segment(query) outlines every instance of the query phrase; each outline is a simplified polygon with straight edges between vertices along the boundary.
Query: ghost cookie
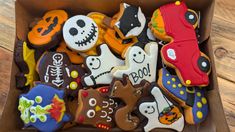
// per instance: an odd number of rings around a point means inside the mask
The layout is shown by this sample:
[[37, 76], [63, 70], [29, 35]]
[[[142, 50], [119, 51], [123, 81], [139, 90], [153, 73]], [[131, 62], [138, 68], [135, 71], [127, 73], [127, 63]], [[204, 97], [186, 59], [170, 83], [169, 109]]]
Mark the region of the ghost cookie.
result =
[[125, 131], [129, 131], [134, 130], [136, 129], [140, 122], [140, 120], [137, 116], [133, 115], [132, 114], [132, 113], [136, 108], [137, 101], [144, 95], [144, 91], [147, 91], [144, 89], [147, 89], [150, 85], [151, 84], [146, 81], [142, 81], [142, 83], [141, 84], [137, 86], [133, 86], [128, 77], [129, 76], [124, 76], [122, 80], [120, 80], [114, 79], [112, 83], [111, 84], [111, 92], [110, 97], [114, 98], [118, 98], [122, 100], [123, 101], [125, 105], [123, 107], [119, 107], [116, 111], [115, 114], [115, 121], [117, 126], [121, 129]]
[[159, 74], [158, 85], [170, 96], [176, 101], [184, 108], [185, 118], [186, 122], [190, 124], [198, 124], [205, 120], [208, 114], [209, 110], [207, 100], [205, 96], [205, 91], [207, 90], [197, 87], [187, 87], [183, 86], [178, 77], [169, 73], [166, 68], [162, 68], [159, 72]]
[[79, 90], [78, 97], [78, 103], [79, 105], [77, 109], [76, 118], [75, 117], [76, 122], [80, 124], [93, 126], [99, 128], [109, 130], [114, 124], [113, 118], [114, 110], [117, 106], [116, 102], [112, 99], [107, 96], [109, 91], [108, 87], [103, 87], [96, 89], [90, 88], [86, 90]]
[[89, 17], [82, 15], [76, 15], [67, 20], [63, 28], [63, 36], [66, 43], [68, 47], [72, 50], [77, 52], [81, 52], [87, 55], [96, 55], [96, 45], [98, 40], [99, 34], [99, 32], [98, 27], [94, 20]]
[[138, 108], [141, 114], [145, 116], [148, 120], [146, 125], [144, 127], [144, 131], [147, 132], [148, 132], [156, 128], [165, 128], [172, 129], [178, 131], [182, 131], [184, 127], [184, 117], [182, 113], [180, 111], [178, 107], [177, 107], [164, 96], [161, 91], [157, 86], [153, 86], [150, 92], [154, 98], [154, 101], [150, 102], [144, 102], [146, 101], [141, 102]]
[[33, 26], [32, 30], [28, 33], [28, 39], [31, 44], [34, 48], [41, 48], [46, 49], [51, 48], [57, 45], [61, 37], [62, 26], [68, 18], [68, 14], [63, 10], [52, 10], [45, 13], [45, 15]]
[[100, 52], [98, 56], [88, 56], [85, 60], [85, 66], [89, 71], [89, 73], [82, 78], [82, 81], [85, 86], [93, 86], [99, 84], [110, 84], [113, 78], [112, 74], [111, 73], [112, 68], [116, 67], [114, 66], [119, 66], [124, 64], [124, 61], [118, 58], [111, 52], [109, 48], [106, 44], [102, 44], [101, 46], [100, 44], [99, 50]]
[[137, 46], [133, 46], [128, 49], [126, 53], [125, 60], [125, 66], [115, 66], [111, 72], [114, 77], [118, 78], [122, 78], [124, 74], [126, 74], [130, 77], [129, 78], [133, 85], [138, 84], [144, 79], [150, 82], [155, 82], [156, 78], [157, 59], [158, 57], [158, 47], [157, 43], [153, 42], [146, 44], [144, 51], [142, 48], [141, 48]]
[[19, 100], [18, 110], [20, 111], [20, 117], [21, 119], [24, 123], [25, 127], [33, 126], [34, 127], [40, 131], [55, 131], [61, 127], [63, 127], [62, 126], [64, 122], [68, 122], [70, 120], [70, 116], [64, 112], [66, 112], [65, 102], [63, 101], [64, 94], [63, 90], [58, 90], [50, 86], [42, 84], [38, 84], [26, 94], [24, 94], [20, 95]]
[[59, 88], [63, 85], [65, 80], [63, 78], [63, 69], [71, 64], [69, 59], [66, 53], [54, 52], [45, 52], [38, 61], [37, 64], [36, 69], [39, 75], [40, 79], [41, 82], [50, 83], [54, 85]]

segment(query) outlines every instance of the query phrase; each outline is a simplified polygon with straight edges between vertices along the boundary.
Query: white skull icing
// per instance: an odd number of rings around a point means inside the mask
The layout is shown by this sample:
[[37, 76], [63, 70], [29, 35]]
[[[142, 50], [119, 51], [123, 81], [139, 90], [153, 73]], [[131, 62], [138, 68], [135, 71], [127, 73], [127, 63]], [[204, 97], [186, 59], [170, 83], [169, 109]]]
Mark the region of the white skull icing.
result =
[[69, 48], [78, 52], [80, 51], [83, 52], [88, 50], [95, 46], [96, 43], [98, 39], [98, 27], [96, 23], [90, 18], [86, 16], [82, 15], [78, 15], [73, 17], [72, 17], [65, 22], [63, 29], [63, 36], [66, 43]]

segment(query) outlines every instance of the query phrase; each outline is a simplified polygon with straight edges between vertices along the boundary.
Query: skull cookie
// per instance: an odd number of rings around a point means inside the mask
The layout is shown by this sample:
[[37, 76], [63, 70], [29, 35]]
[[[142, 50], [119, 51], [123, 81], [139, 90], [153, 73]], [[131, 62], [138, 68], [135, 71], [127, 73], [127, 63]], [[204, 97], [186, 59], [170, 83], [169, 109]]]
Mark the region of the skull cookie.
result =
[[87, 51], [92, 49], [95, 46], [98, 39], [98, 27], [96, 23], [90, 18], [86, 16], [82, 15], [79, 15], [72, 17], [66, 21], [66, 22], [63, 28], [63, 36], [66, 43], [69, 48], [75, 51], [80, 52], [87, 52]]

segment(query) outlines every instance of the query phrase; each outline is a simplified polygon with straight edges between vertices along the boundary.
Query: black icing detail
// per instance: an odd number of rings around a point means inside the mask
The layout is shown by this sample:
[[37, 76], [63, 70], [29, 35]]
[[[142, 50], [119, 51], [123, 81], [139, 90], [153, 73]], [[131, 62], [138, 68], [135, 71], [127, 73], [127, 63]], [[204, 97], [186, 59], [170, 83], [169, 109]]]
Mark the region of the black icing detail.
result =
[[[185, 17], [188, 22], [193, 25], [197, 23], [195, 22], [199, 21], [197, 20], [197, 16], [194, 12], [188, 11], [185, 13]], [[189, 18], [192, 14], [194, 18], [192, 19]]]
[[198, 60], [198, 66], [200, 70], [206, 73], [209, 72], [210, 68], [210, 63], [208, 59], [202, 56], [200, 56], [200, 58]]
[[42, 34], [42, 36], [44, 36], [50, 33], [53, 29], [58, 23], [58, 17], [54, 17], [53, 22], [53, 23], [49, 25], [47, 30], [45, 30]]
[[[100, 68], [101, 64], [101, 60], [98, 58], [95, 59], [99, 62], [99, 63], [98, 67], [92, 67], [93, 70], [96, 70]], [[90, 63], [91, 66], [94, 64]]]
[[49, 17], [45, 19], [48, 23], [49, 22], [51, 18], [52, 17]]
[[195, 92], [192, 92], [196, 90], [193, 88], [195, 87], [191, 87], [187, 88], [188, 91], [192, 91], [191, 92], [186, 92], [187, 96], [186, 94], [186, 104], [189, 106], [193, 107], [194, 103], [195, 96]]
[[82, 28], [85, 27], [85, 22], [84, 21], [80, 19], [81, 20], [79, 20], [76, 22], [78, 26]]
[[74, 36], [78, 34], [78, 30], [77, 29], [73, 27], [73, 29], [72, 27], [69, 31], [70, 35]]
[[43, 28], [39, 28], [37, 30], [39, 34], [41, 32]]
[[95, 79], [100, 78], [98, 77], [102, 76], [106, 74], [108, 74], [112, 71], [108, 71], [101, 73], [94, 78]]

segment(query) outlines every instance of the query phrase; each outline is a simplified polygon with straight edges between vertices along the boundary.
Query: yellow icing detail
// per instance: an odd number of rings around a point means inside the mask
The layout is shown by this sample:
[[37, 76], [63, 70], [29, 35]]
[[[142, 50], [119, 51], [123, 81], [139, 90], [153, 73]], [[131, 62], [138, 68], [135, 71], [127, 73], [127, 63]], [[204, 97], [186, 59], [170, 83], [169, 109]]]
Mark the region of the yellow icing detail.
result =
[[167, 81], [167, 84], [170, 84], [170, 81]]
[[172, 81], [175, 82], [177, 80], [174, 78], [172, 78]]
[[203, 113], [200, 111], [198, 111], [197, 114], [197, 118], [202, 119], [203, 117]]
[[191, 84], [191, 80], [186, 80], [186, 84], [189, 85]]
[[176, 88], [176, 85], [174, 84], [171, 86], [174, 88]]
[[183, 95], [184, 93], [184, 91], [180, 91], [180, 94]]
[[76, 71], [72, 71], [71, 74], [72, 79], [73, 78], [77, 78], [78, 76], [78, 72]]
[[202, 108], [202, 103], [201, 102], [197, 102], [197, 106], [198, 108]]
[[24, 42], [23, 45], [23, 59], [27, 65], [28, 66], [28, 70], [29, 72], [23, 76], [27, 77], [26, 78], [26, 81], [25, 86], [28, 86], [29, 84], [30, 88], [34, 87], [34, 83], [33, 83], [36, 79], [37, 81], [36, 68], [35, 70], [36, 64], [34, 56], [35, 58], [35, 50], [31, 49], [29, 49], [26, 42]]
[[177, 6], [181, 4], [180, 1], [176, 1], [175, 4], [176, 6], [177, 4]]
[[197, 96], [200, 97], [201, 97], [201, 93], [199, 92], [197, 92]]
[[77, 89], [78, 85], [76, 82], [71, 82], [69, 86], [70, 86], [70, 89], [75, 90]]
[[178, 87], [181, 88], [182, 86], [182, 84], [178, 84]]
[[166, 74], [166, 76], [169, 76], [169, 74]]
[[207, 101], [205, 97], [201, 97], [203, 98], [201, 99], [203, 104], [207, 104]]
[[96, 106], [95, 109], [96, 111], [100, 111], [101, 109], [101, 107], [100, 106]]

